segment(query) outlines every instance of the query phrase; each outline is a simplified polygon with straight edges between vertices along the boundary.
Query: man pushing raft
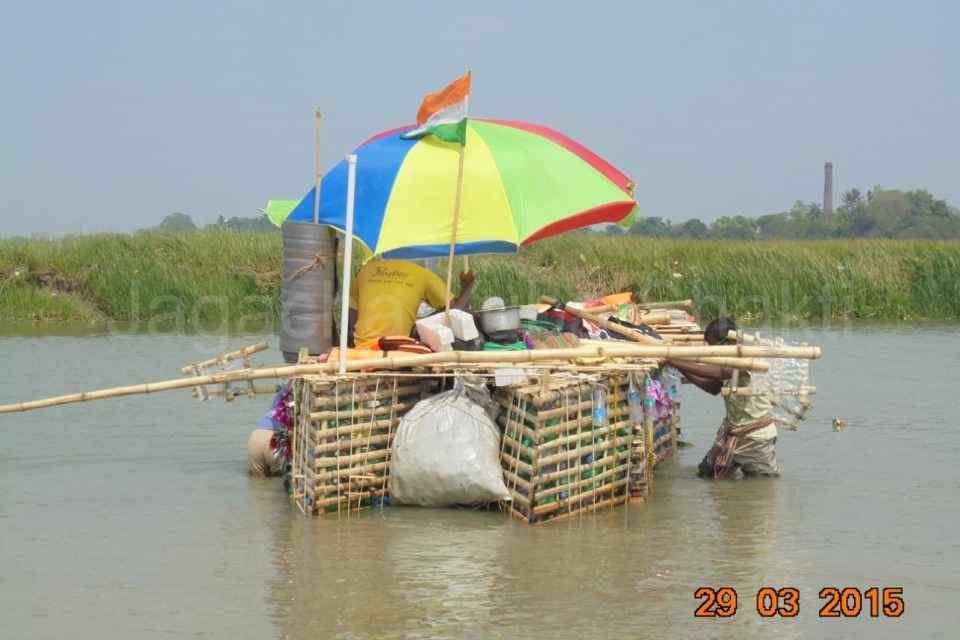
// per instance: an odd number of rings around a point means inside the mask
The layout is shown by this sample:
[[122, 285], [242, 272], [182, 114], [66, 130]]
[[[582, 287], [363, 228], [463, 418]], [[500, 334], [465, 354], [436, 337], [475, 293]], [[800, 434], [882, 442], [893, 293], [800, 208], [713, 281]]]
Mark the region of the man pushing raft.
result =
[[[724, 396], [726, 415], [717, 433], [715, 441], [698, 466], [698, 475], [708, 478], [724, 478], [736, 474], [738, 470], [746, 476], [778, 477], [783, 469], [776, 459], [777, 424], [771, 413], [773, 407], [771, 399], [764, 394], [746, 395], [732, 393]], [[716, 365], [673, 362], [674, 366], [699, 388], [713, 395], [720, 395], [725, 381], [732, 378], [734, 370]], [[711, 322], [705, 329], [704, 338], [708, 345], [724, 345], [730, 343], [729, 333], [738, 331], [733, 318], [721, 317]], [[739, 374], [739, 386], [749, 386], [750, 373], [742, 370]]]

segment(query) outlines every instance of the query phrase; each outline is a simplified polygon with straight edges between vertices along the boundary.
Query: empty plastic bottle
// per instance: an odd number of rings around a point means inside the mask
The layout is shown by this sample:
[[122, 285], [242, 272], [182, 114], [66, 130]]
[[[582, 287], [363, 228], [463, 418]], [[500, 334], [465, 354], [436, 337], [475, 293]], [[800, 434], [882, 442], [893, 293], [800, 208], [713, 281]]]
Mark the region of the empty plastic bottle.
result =
[[597, 385], [593, 391], [593, 424], [594, 428], [601, 428], [607, 426], [607, 406], [606, 391], [604, 387]]
[[643, 420], [643, 395], [634, 378], [631, 377], [628, 392], [628, 401], [630, 417], [631, 422], [635, 424], [642, 424]]

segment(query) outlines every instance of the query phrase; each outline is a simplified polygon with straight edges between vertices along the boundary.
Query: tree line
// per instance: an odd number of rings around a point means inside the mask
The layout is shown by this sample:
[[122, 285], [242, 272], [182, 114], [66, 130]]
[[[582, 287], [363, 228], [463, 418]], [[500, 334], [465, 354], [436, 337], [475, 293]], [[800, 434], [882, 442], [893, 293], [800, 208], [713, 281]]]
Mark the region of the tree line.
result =
[[241, 232], [274, 232], [278, 230], [266, 216], [261, 216], [249, 218], [233, 217], [227, 219], [220, 215], [215, 223], [209, 224], [201, 227], [196, 224], [190, 215], [180, 212], [175, 212], [166, 216], [153, 230], [171, 233], [193, 232], [201, 229], [208, 230], [227, 230]]
[[605, 233], [616, 235], [627, 234], [654, 237], [669, 237], [707, 239], [816, 239], [839, 238], [905, 238], [960, 239], [960, 210], [922, 189], [906, 191], [876, 187], [864, 193], [855, 188], [842, 193], [840, 204], [829, 218], [818, 203], [798, 201], [788, 211], [753, 217], [738, 215], [721, 217], [709, 224], [695, 218], [676, 224], [660, 217], [638, 217], [629, 229], [614, 225], [606, 228]]

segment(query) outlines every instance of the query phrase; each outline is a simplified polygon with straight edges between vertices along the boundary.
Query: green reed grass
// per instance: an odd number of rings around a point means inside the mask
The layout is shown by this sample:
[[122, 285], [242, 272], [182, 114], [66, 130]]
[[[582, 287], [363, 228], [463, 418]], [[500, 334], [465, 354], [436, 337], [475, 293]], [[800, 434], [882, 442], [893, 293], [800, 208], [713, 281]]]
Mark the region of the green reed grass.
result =
[[[479, 279], [475, 299], [498, 294], [512, 303], [530, 302], [545, 294], [565, 299], [584, 299], [630, 289], [649, 300], [694, 298], [703, 317], [724, 313], [757, 320], [782, 321], [817, 319], [960, 319], [960, 242], [865, 240], [753, 242], [673, 240], [572, 234], [535, 244], [517, 256], [485, 256], [471, 260]], [[211, 231], [177, 235], [154, 233], [79, 236], [53, 241], [0, 240], [0, 320], [153, 322], [156, 327], [208, 328], [241, 322], [251, 329], [274, 323], [278, 307], [281, 261], [280, 235]]]

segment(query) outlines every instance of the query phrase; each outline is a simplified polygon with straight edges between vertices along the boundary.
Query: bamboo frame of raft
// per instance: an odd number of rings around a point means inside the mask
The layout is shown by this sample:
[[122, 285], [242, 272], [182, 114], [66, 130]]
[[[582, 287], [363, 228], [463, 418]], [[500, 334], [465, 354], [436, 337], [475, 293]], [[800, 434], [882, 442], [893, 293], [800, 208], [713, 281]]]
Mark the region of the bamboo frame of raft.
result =
[[[388, 370], [427, 367], [438, 365], [455, 364], [465, 367], [494, 363], [517, 364], [603, 358], [645, 358], [661, 360], [683, 360], [691, 358], [719, 357], [730, 358], [785, 358], [818, 359], [822, 353], [819, 347], [780, 347], [733, 345], [725, 346], [686, 346], [619, 343], [615, 344], [558, 349], [549, 349], [511, 352], [455, 351], [426, 354], [411, 354], [399, 355], [394, 351], [382, 358], [360, 360], [347, 363], [347, 370], [353, 372], [374, 369]], [[263, 379], [332, 374], [337, 370], [337, 363], [318, 363], [242, 369], [191, 377], [71, 394], [27, 402], [0, 405], [0, 413], [21, 412], [67, 404], [201, 386]], [[610, 364], [611, 372], [617, 369], [617, 364]]]

